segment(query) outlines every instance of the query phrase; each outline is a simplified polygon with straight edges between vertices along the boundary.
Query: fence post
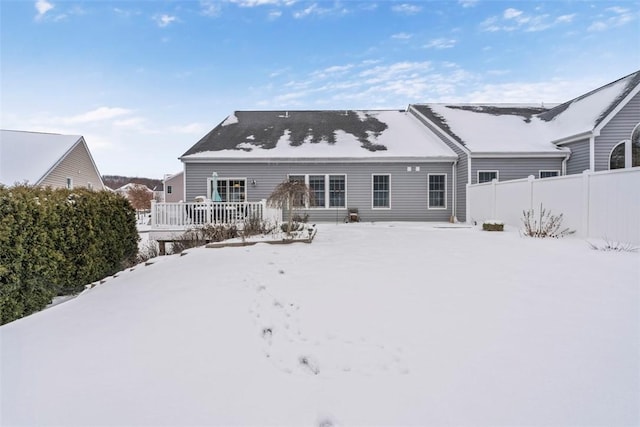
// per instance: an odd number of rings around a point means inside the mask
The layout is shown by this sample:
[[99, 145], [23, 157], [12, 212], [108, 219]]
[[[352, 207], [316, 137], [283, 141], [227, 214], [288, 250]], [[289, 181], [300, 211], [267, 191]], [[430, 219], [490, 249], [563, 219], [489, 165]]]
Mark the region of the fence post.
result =
[[589, 170], [584, 170], [582, 176], [582, 219], [581, 223], [582, 229], [582, 236], [587, 238], [590, 234], [590, 212], [589, 214], [590, 206], [590, 181], [592, 172]]
[[534, 175], [530, 175], [528, 176], [529, 190], [529, 208], [530, 212], [534, 207], [533, 203], [534, 197], [534, 191], [535, 177]]
[[497, 186], [497, 179], [493, 178], [491, 182], [491, 218], [495, 219], [497, 217], [496, 212], [496, 208], [497, 200], [496, 195], [497, 189], [496, 184]]
[[151, 228], [156, 228], [156, 215], [157, 209], [156, 204], [156, 200], [152, 199], [151, 202]]

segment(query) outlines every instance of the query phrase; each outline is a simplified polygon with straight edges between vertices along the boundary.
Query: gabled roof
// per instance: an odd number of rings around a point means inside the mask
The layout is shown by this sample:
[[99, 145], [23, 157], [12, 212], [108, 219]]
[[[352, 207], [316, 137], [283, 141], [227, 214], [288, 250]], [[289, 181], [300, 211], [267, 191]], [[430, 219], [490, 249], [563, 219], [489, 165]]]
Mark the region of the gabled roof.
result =
[[38, 185], [48, 174], [75, 146], [84, 142], [83, 137], [78, 135], [67, 135], [7, 130], [0, 130], [0, 183], [7, 185], [12, 185], [26, 181], [32, 185]]
[[262, 159], [272, 158], [287, 159], [381, 159], [411, 157], [425, 157], [443, 159], [456, 159], [456, 154], [414, 116], [404, 111], [393, 110], [377, 111], [343, 111], [237, 111], [216, 127], [185, 153], [180, 159], [187, 161], [194, 159]]
[[524, 104], [499, 104], [495, 105], [465, 104], [412, 104], [410, 110], [418, 112], [439, 128], [450, 138], [463, 145], [472, 152], [518, 153], [529, 152], [551, 152], [559, 150], [554, 143], [579, 135], [588, 134], [604, 124], [616, 110], [634, 94], [638, 92], [640, 85], [640, 70], [565, 103], [549, 108]]
[[495, 104], [491, 105], [469, 104], [413, 104], [410, 108], [420, 113], [451, 138], [464, 146], [472, 152], [540, 152], [559, 151], [550, 141], [540, 137], [541, 129], [538, 125], [540, 121], [535, 119], [536, 115], [547, 110], [543, 107], [520, 104]]

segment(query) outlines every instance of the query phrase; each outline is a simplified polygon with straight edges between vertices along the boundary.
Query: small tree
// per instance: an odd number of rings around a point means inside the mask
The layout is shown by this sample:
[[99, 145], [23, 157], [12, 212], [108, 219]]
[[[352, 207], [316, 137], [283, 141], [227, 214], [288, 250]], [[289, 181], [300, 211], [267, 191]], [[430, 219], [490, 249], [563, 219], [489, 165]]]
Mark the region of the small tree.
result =
[[287, 180], [282, 182], [276, 187], [267, 200], [268, 205], [282, 209], [288, 209], [287, 235], [291, 233], [294, 213], [295, 210], [304, 206], [304, 203], [307, 199], [311, 204], [315, 201], [314, 194], [308, 186], [304, 182], [295, 180]]
[[150, 210], [151, 201], [153, 198], [153, 192], [149, 188], [141, 184], [137, 184], [132, 186], [127, 193], [127, 197], [130, 201], [134, 209], [138, 211]]

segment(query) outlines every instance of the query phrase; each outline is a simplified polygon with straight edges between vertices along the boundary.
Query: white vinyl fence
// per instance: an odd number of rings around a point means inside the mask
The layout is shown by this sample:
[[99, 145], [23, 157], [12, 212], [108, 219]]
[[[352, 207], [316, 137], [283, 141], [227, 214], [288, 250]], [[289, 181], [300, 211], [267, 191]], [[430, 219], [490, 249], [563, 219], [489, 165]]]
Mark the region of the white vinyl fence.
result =
[[523, 210], [534, 209], [538, 214], [541, 206], [555, 215], [563, 214], [563, 225], [575, 231], [579, 237], [606, 239], [611, 241], [640, 244], [640, 167], [592, 173], [586, 170], [583, 174], [541, 179], [527, 178], [518, 180], [467, 185], [467, 194], [468, 220], [480, 223], [488, 219], [500, 220], [509, 225], [522, 228]]

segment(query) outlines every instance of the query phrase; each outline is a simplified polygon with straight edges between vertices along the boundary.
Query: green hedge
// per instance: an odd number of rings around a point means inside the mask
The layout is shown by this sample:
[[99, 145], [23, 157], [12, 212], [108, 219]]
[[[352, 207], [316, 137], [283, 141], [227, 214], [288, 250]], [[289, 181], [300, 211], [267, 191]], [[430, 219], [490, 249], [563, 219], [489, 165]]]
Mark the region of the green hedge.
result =
[[136, 227], [135, 212], [127, 200], [121, 196], [105, 191], [96, 192], [82, 189], [69, 190], [19, 186], [9, 188], [0, 186], [0, 325], [42, 309], [57, 295], [66, 295], [80, 292], [85, 285], [108, 276], [134, 262], [138, 250], [137, 243], [139, 238]]

